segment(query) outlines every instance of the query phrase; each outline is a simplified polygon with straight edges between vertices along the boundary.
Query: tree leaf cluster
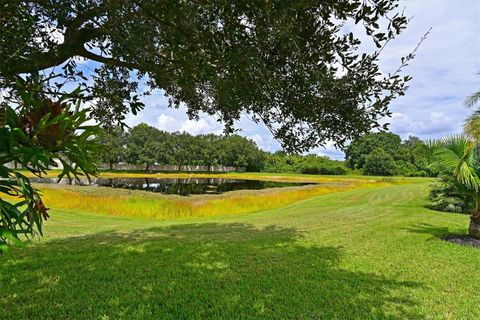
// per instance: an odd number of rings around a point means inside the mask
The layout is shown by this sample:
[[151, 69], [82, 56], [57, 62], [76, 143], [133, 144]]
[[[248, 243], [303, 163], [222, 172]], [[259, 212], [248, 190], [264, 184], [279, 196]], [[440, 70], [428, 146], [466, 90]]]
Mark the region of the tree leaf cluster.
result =
[[406, 140], [402, 142], [401, 137], [393, 133], [379, 132], [364, 135], [357, 139], [352, 141], [345, 151], [346, 159], [346, 164], [349, 168], [361, 170], [366, 174], [371, 175], [388, 175], [419, 176], [435, 176], [438, 174], [431, 165], [434, 161], [434, 156], [435, 144], [427, 141], [423, 141], [417, 137], [411, 136]]
[[0, 252], [6, 250], [9, 244], [19, 243], [20, 239], [29, 238], [37, 233], [42, 234], [42, 224], [48, 217], [48, 209], [41, 199], [41, 195], [37, 189], [31, 185], [29, 179], [12, 165], [18, 165], [37, 176], [44, 175], [49, 168], [58, 166], [56, 160], [62, 162], [63, 168], [59, 175], [59, 179], [63, 177], [74, 179], [82, 175], [90, 176], [96, 174], [95, 155], [98, 150], [98, 146], [93, 139], [99, 128], [86, 125], [89, 115], [89, 109], [79, 109], [79, 102], [64, 96], [57, 100], [52, 100], [46, 96], [39, 96], [37, 90], [31, 91], [26, 86], [19, 90], [19, 100], [15, 103], [1, 103], [0, 112], [3, 116], [4, 120], [0, 128]]

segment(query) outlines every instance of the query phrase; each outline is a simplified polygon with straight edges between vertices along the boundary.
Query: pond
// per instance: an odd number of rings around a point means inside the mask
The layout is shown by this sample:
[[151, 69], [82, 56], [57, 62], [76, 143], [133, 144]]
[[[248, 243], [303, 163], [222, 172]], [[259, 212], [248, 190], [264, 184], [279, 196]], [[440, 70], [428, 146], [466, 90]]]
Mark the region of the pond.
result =
[[[310, 183], [303, 183], [281, 182], [254, 180], [227, 179], [213, 178], [187, 178], [183, 179], [171, 178], [165, 178], [161, 179], [153, 178], [94, 178], [89, 182], [87, 178], [83, 178], [79, 181], [75, 180], [62, 179], [58, 184], [64, 184], [86, 186], [97, 186], [135, 190], [142, 190], [165, 194], [175, 194], [185, 196], [196, 194], [219, 194], [231, 191], [240, 190], [258, 190], [263, 189], [309, 185]], [[35, 183], [45, 183], [50, 184], [57, 183], [58, 179], [42, 178], [34, 178], [30, 180]]]

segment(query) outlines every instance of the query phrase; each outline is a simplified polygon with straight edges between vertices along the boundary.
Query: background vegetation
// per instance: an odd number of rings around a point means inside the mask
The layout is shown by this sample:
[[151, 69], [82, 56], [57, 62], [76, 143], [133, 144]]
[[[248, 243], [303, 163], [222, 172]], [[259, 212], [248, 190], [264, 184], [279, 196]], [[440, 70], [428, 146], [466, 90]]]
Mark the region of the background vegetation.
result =
[[288, 154], [282, 151], [272, 153], [263, 151], [250, 139], [237, 135], [231, 135], [227, 136], [210, 134], [194, 136], [185, 132], [169, 133], [145, 124], [140, 124], [127, 131], [116, 128], [100, 137], [101, 143], [106, 147], [99, 157], [102, 162], [113, 164], [118, 163], [143, 164], [147, 166], [155, 164], [174, 165], [202, 165], [206, 166], [219, 165], [246, 167], [247, 171], [259, 171], [277, 173], [295, 173], [333, 175], [343, 175], [349, 173], [363, 173], [367, 175], [388, 176], [434, 176], [438, 173], [431, 167], [434, 147], [431, 143], [423, 141], [416, 137], [410, 137], [403, 142], [397, 134], [381, 132], [364, 135], [353, 141], [346, 150], [346, 161], [332, 160], [325, 156], [320, 156], [312, 154]]
[[346, 164], [349, 168], [361, 170], [365, 175], [379, 175], [390, 176], [394, 175], [409, 176], [436, 176], [438, 173], [432, 167], [434, 156], [435, 144], [431, 142], [425, 142], [416, 137], [411, 136], [406, 140], [402, 142], [401, 137], [393, 133], [383, 132], [377, 132], [364, 135], [357, 139], [352, 141], [345, 151], [346, 157]]

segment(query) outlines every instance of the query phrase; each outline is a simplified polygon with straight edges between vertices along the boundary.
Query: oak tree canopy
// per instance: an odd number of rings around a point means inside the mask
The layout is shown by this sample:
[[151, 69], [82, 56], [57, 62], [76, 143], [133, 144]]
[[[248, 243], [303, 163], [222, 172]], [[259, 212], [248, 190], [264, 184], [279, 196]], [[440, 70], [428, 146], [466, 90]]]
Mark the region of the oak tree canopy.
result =
[[[389, 115], [388, 104], [396, 97], [403, 94], [409, 77], [400, 75], [401, 69], [413, 55], [399, 58], [399, 69], [389, 74], [382, 73], [377, 63], [382, 49], [406, 27], [408, 20], [399, 10], [397, 0], [318, 0], [238, 1], [216, 0], [155, 1], [131, 0], [38, 0], [28, 1], [8, 0], [1, 5], [0, 66], [2, 86], [15, 87], [18, 78], [46, 70], [45, 93], [62, 91], [61, 85], [66, 79], [84, 81], [86, 99], [94, 99], [92, 116], [105, 124], [122, 121], [127, 112], [137, 113], [143, 106], [139, 97], [140, 89], [139, 82], [146, 82], [149, 89], [162, 89], [169, 98], [171, 106], [186, 105], [189, 117], [196, 118], [201, 111], [218, 117], [225, 125], [227, 133], [233, 131], [235, 122], [244, 113], [267, 126], [287, 151], [303, 151], [322, 145], [329, 139], [342, 147], [346, 141], [379, 126], [379, 118]], [[78, 64], [79, 57], [100, 63], [92, 73], [84, 74]], [[362, 33], [378, 48], [370, 52], [360, 50]]]

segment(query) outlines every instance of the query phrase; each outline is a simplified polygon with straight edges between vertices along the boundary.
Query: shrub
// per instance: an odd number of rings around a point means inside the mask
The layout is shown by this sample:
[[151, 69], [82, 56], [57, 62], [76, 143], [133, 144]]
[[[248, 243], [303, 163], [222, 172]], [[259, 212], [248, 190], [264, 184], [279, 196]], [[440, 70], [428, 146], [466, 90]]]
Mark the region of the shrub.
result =
[[264, 160], [263, 171], [277, 173], [297, 173], [310, 174], [333, 175], [343, 175], [347, 173], [347, 169], [342, 161], [333, 160], [325, 157], [314, 155], [286, 155], [280, 152], [272, 154], [268, 154]]
[[446, 177], [442, 177], [441, 182], [433, 185], [430, 194], [430, 198], [431, 202], [429, 206], [430, 209], [446, 212], [450, 212], [470, 214], [474, 207], [473, 199], [469, 194], [465, 192], [464, 187], [453, 180], [445, 176]]
[[367, 156], [365, 160], [364, 173], [366, 175], [371, 175], [390, 176], [394, 175], [396, 170], [396, 165], [394, 160], [392, 156], [387, 153], [381, 148], [377, 148]]

